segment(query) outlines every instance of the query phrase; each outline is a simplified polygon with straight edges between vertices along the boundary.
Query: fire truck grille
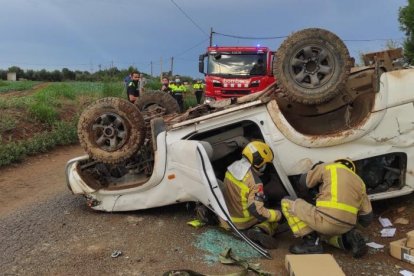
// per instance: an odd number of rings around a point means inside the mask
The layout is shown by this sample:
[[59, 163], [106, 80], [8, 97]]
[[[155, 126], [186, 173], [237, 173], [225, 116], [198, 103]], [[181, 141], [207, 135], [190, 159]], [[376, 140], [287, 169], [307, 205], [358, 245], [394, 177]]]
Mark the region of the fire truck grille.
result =
[[222, 94], [229, 95], [246, 95], [250, 94], [250, 90], [222, 90]]

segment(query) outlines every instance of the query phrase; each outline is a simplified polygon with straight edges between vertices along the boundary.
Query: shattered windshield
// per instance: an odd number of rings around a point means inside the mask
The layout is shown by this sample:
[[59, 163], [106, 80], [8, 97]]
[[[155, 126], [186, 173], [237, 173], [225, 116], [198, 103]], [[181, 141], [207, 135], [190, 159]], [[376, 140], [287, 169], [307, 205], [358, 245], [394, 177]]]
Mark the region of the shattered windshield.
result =
[[265, 54], [251, 53], [236, 54], [222, 53], [210, 53], [208, 60], [208, 68], [207, 72], [211, 75], [236, 75], [240, 76], [257, 75], [264, 75], [266, 72], [266, 61]]

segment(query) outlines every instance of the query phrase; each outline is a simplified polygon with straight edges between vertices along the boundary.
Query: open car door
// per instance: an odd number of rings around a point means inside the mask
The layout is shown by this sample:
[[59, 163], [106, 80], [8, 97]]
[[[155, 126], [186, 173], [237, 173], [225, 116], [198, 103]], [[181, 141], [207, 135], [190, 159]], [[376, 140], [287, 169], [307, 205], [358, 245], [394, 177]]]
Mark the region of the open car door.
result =
[[202, 183], [204, 185], [207, 197], [208, 198], [204, 197], [204, 201], [200, 200], [202, 203], [213, 211], [225, 221], [226, 221], [231, 228], [235, 232], [245, 241], [252, 247], [262, 255], [267, 258], [271, 259], [269, 252], [251, 240], [240, 231], [236, 227], [232, 222], [221, 190], [215, 175], [214, 171], [207, 153], [211, 149], [207, 148], [212, 146], [205, 142], [198, 142], [196, 152], [197, 150], [199, 171], [201, 175]]

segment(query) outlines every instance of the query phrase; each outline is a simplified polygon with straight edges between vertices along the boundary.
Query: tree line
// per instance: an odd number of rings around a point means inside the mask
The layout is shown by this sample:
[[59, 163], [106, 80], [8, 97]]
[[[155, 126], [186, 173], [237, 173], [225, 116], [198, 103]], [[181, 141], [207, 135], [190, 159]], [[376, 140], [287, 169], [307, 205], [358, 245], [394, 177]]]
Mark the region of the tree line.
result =
[[[5, 70], [0, 69], [0, 80], [7, 80], [7, 72], [15, 72], [17, 79], [21, 80], [44, 81], [56, 82], [67, 81], [92, 81], [122, 80], [133, 71], [140, 71], [136, 68], [132, 67], [132, 66], [126, 69], [119, 69], [116, 67], [97, 71], [92, 73], [88, 71], [83, 71], [77, 70], [73, 71], [67, 68], [63, 68], [62, 70], [55, 70], [49, 71], [45, 69], [37, 70], [28, 69], [27, 71], [17, 66], [13, 66]], [[163, 75], [170, 77], [170, 79], [179, 78], [183, 81], [193, 82], [193, 78], [186, 76], [169, 76], [168, 71]], [[141, 72], [142, 76], [148, 80], [151, 80], [156, 83], [159, 77], [151, 77], [150, 75]]]
[[67, 68], [63, 68], [62, 70], [55, 70], [49, 71], [45, 69], [37, 70], [27, 69], [29, 70], [24, 70], [17, 66], [13, 66], [5, 70], [0, 69], [0, 79], [7, 80], [7, 72], [15, 72], [17, 79], [21, 79], [37, 81], [48, 81], [52, 82], [69, 81], [101, 81], [109, 79], [116, 80], [121, 80], [131, 72], [133, 71], [137, 71], [137, 69], [133, 67], [129, 67], [128, 69], [118, 69], [117, 67], [113, 67], [108, 69], [100, 70], [92, 73], [88, 71], [83, 71], [77, 70], [73, 71]]

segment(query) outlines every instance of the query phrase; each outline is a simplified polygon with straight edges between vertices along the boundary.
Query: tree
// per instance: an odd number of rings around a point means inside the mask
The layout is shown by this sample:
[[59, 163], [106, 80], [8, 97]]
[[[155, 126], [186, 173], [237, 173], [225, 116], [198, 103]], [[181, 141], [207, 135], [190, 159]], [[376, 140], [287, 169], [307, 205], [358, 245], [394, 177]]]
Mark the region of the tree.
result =
[[75, 80], [76, 76], [76, 74], [72, 71], [67, 68], [63, 68], [62, 71], [62, 76], [63, 80]]
[[16, 74], [16, 76], [18, 79], [23, 77], [24, 73], [24, 72], [20, 67], [16, 66], [13, 66], [8, 68], [8, 72], [15, 72]]
[[414, 61], [414, 0], [408, 0], [408, 5], [399, 9], [399, 18], [400, 26], [401, 30], [405, 32], [406, 36], [406, 38], [404, 42], [404, 54], [408, 61], [412, 64]]

